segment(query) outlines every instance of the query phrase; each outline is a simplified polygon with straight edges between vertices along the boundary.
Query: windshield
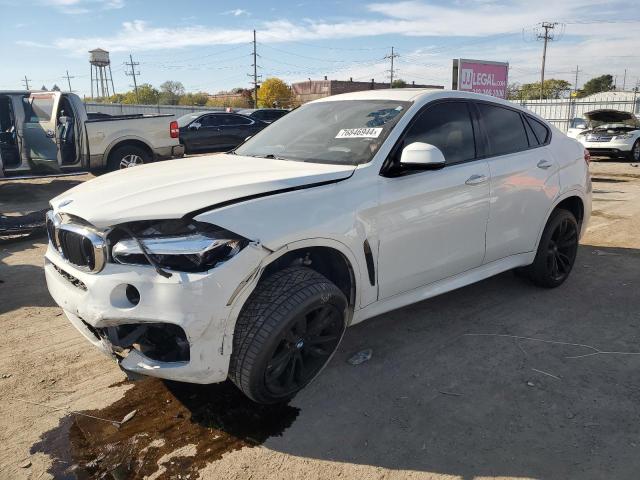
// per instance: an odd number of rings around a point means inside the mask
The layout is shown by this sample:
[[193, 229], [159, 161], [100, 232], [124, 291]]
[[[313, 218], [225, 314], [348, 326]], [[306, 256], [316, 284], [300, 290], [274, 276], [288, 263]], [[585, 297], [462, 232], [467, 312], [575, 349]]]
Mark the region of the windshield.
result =
[[194, 120], [201, 116], [203, 114], [201, 113], [192, 113], [181, 116], [177, 120], [177, 122], [179, 127], [183, 127], [189, 124]]
[[235, 153], [240, 155], [322, 163], [330, 163], [355, 165], [369, 162], [398, 121], [410, 106], [409, 102], [381, 100], [342, 100], [306, 104], [286, 115], [236, 149]]

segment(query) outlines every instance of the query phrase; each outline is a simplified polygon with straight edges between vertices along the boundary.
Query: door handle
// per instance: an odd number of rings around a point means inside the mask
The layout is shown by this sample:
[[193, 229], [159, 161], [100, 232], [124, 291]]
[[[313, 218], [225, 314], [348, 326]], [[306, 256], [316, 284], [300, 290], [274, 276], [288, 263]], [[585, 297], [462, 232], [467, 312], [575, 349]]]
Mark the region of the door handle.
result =
[[467, 185], [477, 185], [485, 183], [487, 181], [487, 177], [488, 176], [475, 174], [471, 176], [465, 181], [466, 186]]
[[554, 164], [544, 159], [542, 160], [541, 160], [537, 163], [537, 167], [545, 170], [549, 168]]
[[53, 130], [49, 129], [47, 130], [46, 131], [46, 136], [49, 138], [54, 138], [55, 134], [55, 132]]

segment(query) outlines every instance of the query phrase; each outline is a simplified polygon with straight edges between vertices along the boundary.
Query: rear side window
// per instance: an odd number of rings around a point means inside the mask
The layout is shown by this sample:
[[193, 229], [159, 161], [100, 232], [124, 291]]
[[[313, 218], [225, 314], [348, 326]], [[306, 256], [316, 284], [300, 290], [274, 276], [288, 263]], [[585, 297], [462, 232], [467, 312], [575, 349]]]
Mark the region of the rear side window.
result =
[[475, 150], [474, 135], [468, 105], [464, 102], [447, 102], [434, 105], [420, 114], [405, 136], [404, 142], [405, 146], [415, 142], [422, 142], [436, 146], [442, 151], [447, 164], [458, 163], [475, 158]]
[[550, 133], [548, 128], [541, 122], [537, 120], [532, 117], [526, 116], [527, 121], [533, 130], [539, 143], [540, 144], [544, 144], [548, 142]]
[[529, 148], [529, 144], [524, 125], [519, 112], [498, 106], [486, 104], [477, 104], [481, 114], [481, 120], [489, 139], [489, 155], [494, 156], [518, 152]]
[[243, 116], [231, 114], [228, 114], [228, 116], [226, 119], [225, 125], [233, 126], [242, 125], [248, 125], [252, 123], [252, 121], [248, 118]]

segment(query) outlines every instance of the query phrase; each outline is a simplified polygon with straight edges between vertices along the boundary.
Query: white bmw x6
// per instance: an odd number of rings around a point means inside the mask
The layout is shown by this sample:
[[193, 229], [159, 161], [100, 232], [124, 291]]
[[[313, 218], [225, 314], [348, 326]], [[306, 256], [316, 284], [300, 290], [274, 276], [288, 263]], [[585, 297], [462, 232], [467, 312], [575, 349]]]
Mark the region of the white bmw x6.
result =
[[557, 287], [568, 278], [591, 210], [591, 185], [584, 148], [537, 116], [510, 103], [491, 97], [444, 90], [395, 89], [354, 93], [321, 99], [304, 105], [263, 130], [230, 153], [155, 164], [105, 175], [74, 188], [52, 200], [48, 219], [49, 245], [44, 266], [50, 293], [74, 325], [92, 343], [114, 357], [126, 372], [195, 383], [215, 383], [229, 378], [249, 397], [260, 403], [285, 402], [317, 376], [336, 350], [347, 327], [366, 319], [512, 269], [519, 269], [540, 287]]

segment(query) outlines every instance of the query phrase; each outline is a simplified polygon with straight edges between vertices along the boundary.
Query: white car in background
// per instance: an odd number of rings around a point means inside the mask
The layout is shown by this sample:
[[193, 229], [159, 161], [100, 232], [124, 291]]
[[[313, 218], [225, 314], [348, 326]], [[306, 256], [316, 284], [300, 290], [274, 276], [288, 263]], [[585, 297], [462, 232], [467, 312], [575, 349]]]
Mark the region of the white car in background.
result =
[[616, 110], [596, 110], [585, 114], [586, 119], [584, 123], [575, 121], [580, 119], [574, 119], [574, 124], [567, 134], [581, 142], [593, 156], [625, 157], [634, 162], [640, 161], [640, 121], [633, 113]]
[[187, 382], [212, 383], [230, 379], [248, 396], [261, 404], [286, 401], [316, 377], [336, 350], [347, 326], [518, 267], [539, 287], [557, 287], [568, 278], [591, 211], [591, 183], [584, 148], [540, 118], [506, 101], [468, 92], [407, 89], [363, 91], [326, 98], [303, 105], [255, 135], [231, 153], [156, 164], [105, 175], [78, 186], [52, 200], [48, 220], [49, 243], [44, 264], [48, 289], [76, 328], [96, 346], [115, 357], [124, 371]]

